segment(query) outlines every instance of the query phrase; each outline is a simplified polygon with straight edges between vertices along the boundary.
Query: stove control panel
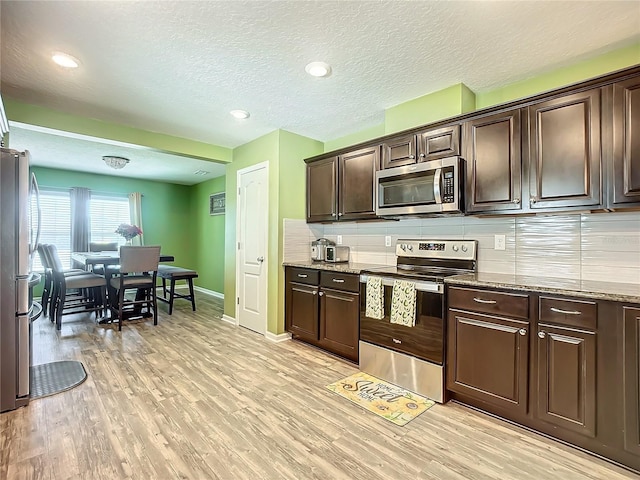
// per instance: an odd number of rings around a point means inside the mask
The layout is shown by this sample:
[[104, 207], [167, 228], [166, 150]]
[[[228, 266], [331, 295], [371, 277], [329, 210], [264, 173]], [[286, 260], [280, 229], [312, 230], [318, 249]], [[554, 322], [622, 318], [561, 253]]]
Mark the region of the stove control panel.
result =
[[408, 239], [399, 239], [396, 244], [396, 255], [403, 257], [434, 258], [469, 260], [476, 260], [477, 250], [477, 241], [473, 240], [430, 240]]

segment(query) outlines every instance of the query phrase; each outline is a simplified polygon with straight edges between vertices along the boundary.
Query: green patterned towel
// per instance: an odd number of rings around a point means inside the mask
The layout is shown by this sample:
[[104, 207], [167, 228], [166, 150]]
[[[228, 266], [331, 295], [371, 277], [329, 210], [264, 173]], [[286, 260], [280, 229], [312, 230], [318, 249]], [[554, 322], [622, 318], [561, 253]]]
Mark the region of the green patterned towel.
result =
[[390, 322], [411, 327], [415, 326], [416, 310], [416, 294], [415, 283], [402, 280], [395, 280], [393, 287], [391, 307]]
[[381, 277], [368, 277], [366, 284], [366, 308], [365, 315], [370, 318], [377, 319], [384, 319], [383, 300], [384, 292]]

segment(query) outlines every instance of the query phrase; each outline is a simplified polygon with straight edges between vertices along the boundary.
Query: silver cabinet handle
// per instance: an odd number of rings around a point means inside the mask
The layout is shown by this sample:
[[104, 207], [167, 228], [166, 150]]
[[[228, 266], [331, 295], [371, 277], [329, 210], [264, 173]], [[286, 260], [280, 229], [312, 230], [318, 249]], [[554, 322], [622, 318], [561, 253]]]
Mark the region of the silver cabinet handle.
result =
[[306, 278], [309, 276], [306, 274], [298, 274], [296, 275], [300, 278]]
[[425, 158], [426, 156], [426, 154], [425, 153], [421, 153], [419, 156], [421, 157], [419, 158]]
[[343, 213], [338, 213], [339, 218], [341, 216], [343, 216]]
[[552, 307], [549, 309], [553, 312], [562, 314], [573, 315], [581, 315], [581, 312], [579, 311], [574, 311], [564, 310]]
[[520, 198], [515, 198], [513, 201], [514, 204], [519, 204], [520, 202]]
[[535, 204], [537, 201], [538, 200], [534, 197], [531, 197], [530, 199], [530, 203]]
[[475, 297], [474, 296], [473, 300], [478, 303], [487, 304], [495, 304], [498, 303], [494, 300], [486, 300]]
[[546, 335], [544, 331], [540, 331], [539, 333], [538, 331], [538, 337], [542, 339], [543, 337], [544, 339]]
[[319, 296], [323, 296], [325, 294], [323, 292], [319, 292], [318, 294]]
[[264, 261], [264, 257], [262, 256], [261, 256], [257, 258], [257, 261], [261, 263]]
[[413, 159], [416, 157], [413, 155], [409, 155], [408, 157], [409, 159]]
[[343, 279], [339, 279], [333, 278], [332, 281], [336, 283], [344, 283], [344, 280]]
[[401, 344], [402, 342], [403, 341], [393, 338], [392, 337], [392, 341], [397, 344]]
[[527, 334], [527, 330], [523, 328], [522, 328], [519, 330], [519, 334], [523, 336]]
[[312, 295], [316, 295], [317, 293], [318, 292], [314, 290], [312, 293]]

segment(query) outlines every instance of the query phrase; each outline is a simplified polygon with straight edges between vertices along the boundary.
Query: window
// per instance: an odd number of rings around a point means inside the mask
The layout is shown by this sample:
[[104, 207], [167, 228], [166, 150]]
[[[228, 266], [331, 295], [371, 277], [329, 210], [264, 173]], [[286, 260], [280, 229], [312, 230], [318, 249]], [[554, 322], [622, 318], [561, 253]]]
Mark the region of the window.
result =
[[109, 196], [92, 194], [90, 202], [91, 236], [90, 242], [117, 242], [124, 245], [124, 238], [114, 232], [120, 223], [131, 223], [128, 197]]
[[[70, 229], [71, 231], [70, 197], [68, 191], [41, 190], [40, 192], [41, 218], [41, 228], [40, 243], [45, 244], [53, 244], [56, 246], [63, 266], [70, 267], [71, 263], [70, 257], [71, 249]], [[44, 269], [38, 254], [33, 257], [33, 265], [32, 269], [35, 271], [43, 271]], [[35, 202], [35, 197], [32, 197], [32, 211], [36, 211]]]

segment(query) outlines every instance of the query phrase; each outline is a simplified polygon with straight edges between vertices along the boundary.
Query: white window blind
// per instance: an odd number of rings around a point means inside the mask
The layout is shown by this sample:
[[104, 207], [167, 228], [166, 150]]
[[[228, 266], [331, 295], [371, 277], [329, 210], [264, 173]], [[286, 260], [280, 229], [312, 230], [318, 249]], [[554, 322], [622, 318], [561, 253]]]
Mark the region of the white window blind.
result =
[[90, 204], [91, 232], [91, 242], [117, 242], [124, 245], [125, 240], [123, 237], [115, 233], [116, 228], [122, 223], [130, 224], [130, 214], [128, 197], [99, 195], [92, 192]]
[[[70, 256], [71, 250], [71, 229], [70, 196], [68, 192], [60, 191], [49, 191], [40, 189], [40, 203], [42, 215], [41, 220], [41, 228], [40, 243], [45, 244], [51, 244], [56, 245], [63, 267], [71, 267], [71, 262]], [[33, 270], [42, 272], [44, 269], [38, 254], [34, 255]], [[32, 211], [35, 211], [35, 196], [32, 196]]]

